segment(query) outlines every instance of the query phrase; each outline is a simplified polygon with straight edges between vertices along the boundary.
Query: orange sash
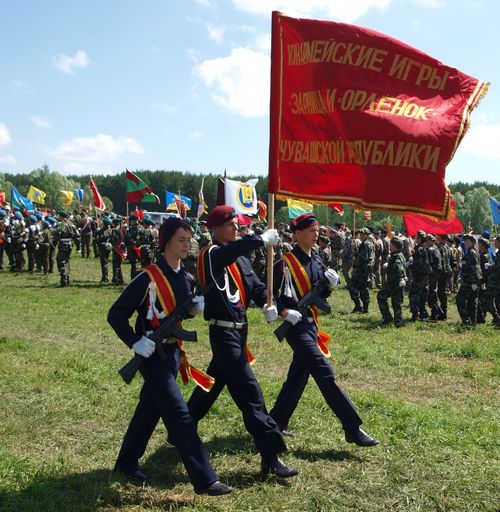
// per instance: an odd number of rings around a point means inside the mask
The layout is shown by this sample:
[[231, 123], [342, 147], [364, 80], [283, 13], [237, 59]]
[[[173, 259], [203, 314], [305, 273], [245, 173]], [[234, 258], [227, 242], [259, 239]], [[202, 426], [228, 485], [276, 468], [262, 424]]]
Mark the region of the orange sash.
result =
[[[239, 292], [241, 302], [245, 310], [248, 308], [248, 302], [241, 273], [237, 264], [235, 262], [226, 267], [230, 276]], [[197, 267], [199, 283], [203, 286], [205, 286], [206, 280], [205, 257], [204, 259], [205, 252], [209, 249], [210, 245], [208, 245], [201, 249], [198, 258], [198, 263]], [[250, 365], [252, 365], [256, 359], [249, 349], [246, 341], [243, 350]]]
[[[169, 316], [175, 310], [176, 304], [176, 299], [170, 284], [168, 280], [157, 264], [152, 264], [144, 267], [152, 283], [155, 283], [157, 290], [157, 296], [164, 312]], [[178, 339], [177, 341], [180, 352], [180, 366], [179, 370], [183, 383], [187, 384], [191, 378], [195, 384], [199, 386], [205, 391], [209, 392], [215, 382], [212, 377], [193, 366], [189, 364], [186, 354], [183, 348], [182, 340]], [[159, 325], [159, 319], [156, 318], [156, 322], [151, 323]]]
[[[293, 253], [289, 252], [283, 255], [283, 259], [290, 270], [296, 288], [301, 298], [311, 290], [312, 286], [310, 279], [306, 271], [296, 256]], [[319, 329], [318, 309], [314, 304], [308, 307], [312, 313], [314, 322], [318, 330], [317, 344], [319, 349], [326, 358], [331, 356], [328, 346], [330, 344], [331, 340], [330, 336], [325, 332]]]

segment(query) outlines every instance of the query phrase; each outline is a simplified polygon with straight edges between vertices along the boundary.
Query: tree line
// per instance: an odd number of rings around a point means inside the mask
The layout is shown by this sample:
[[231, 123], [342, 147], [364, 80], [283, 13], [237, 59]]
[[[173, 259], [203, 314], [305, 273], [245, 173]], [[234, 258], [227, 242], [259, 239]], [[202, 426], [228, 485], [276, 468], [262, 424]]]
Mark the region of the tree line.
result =
[[[6, 199], [10, 200], [10, 189], [13, 184], [21, 194], [26, 195], [31, 184], [47, 193], [44, 206], [55, 209], [67, 208], [74, 209], [80, 206], [76, 197], [70, 205], [66, 207], [64, 197], [59, 190], [73, 190], [81, 187], [84, 191], [84, 199], [82, 206], [92, 208], [92, 194], [89, 187], [90, 175], [71, 175], [67, 176], [55, 171], [51, 171], [46, 164], [26, 174], [16, 174], [0, 173], [0, 191], [6, 192]], [[160, 205], [152, 203], [130, 204], [128, 209], [133, 210], [136, 206], [152, 211], [165, 211], [165, 191], [179, 193], [192, 199], [193, 213], [197, 211], [199, 191], [204, 180], [203, 190], [205, 200], [211, 208], [216, 204], [219, 175], [190, 173], [173, 170], [137, 170], [136, 172], [160, 198]], [[465, 183], [459, 182], [448, 185], [457, 203], [457, 215], [462, 222], [465, 230], [471, 229], [478, 234], [485, 229], [494, 230], [488, 197], [492, 197], [500, 201], [500, 185], [483, 182]], [[367, 225], [379, 228], [389, 224], [395, 229], [404, 229], [402, 216], [376, 211], [371, 212], [372, 220], [365, 220], [363, 211], [355, 215], [352, 206], [344, 205], [344, 215], [340, 216], [326, 206], [318, 205], [313, 208], [321, 223], [332, 225], [337, 222], [344, 222], [349, 226], [362, 226]], [[92, 176], [108, 209], [122, 215], [126, 214], [126, 181], [124, 173], [109, 175], [98, 175]], [[268, 204], [267, 176], [252, 175], [230, 176], [234, 180], [245, 181], [252, 178], [258, 178], [257, 193], [261, 200]], [[286, 222], [288, 218], [288, 210], [285, 202], [275, 200], [276, 222]]]

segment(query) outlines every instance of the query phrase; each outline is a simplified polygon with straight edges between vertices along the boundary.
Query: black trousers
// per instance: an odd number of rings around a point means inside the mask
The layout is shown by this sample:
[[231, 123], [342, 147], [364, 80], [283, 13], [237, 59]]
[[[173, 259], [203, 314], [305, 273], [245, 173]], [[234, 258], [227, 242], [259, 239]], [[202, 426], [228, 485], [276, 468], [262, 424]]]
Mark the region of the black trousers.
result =
[[282, 430], [288, 427], [289, 421], [295, 410], [302, 395], [310, 375], [313, 377], [327, 403], [338, 418], [345, 430], [350, 430], [360, 426], [362, 421], [352, 403], [336, 382], [333, 369], [319, 349], [317, 343], [317, 329], [314, 324], [307, 324], [301, 323], [291, 328], [286, 339], [293, 351], [293, 357], [286, 380], [283, 385], [273, 408], [270, 413]]
[[245, 426], [247, 430], [253, 438], [256, 446], [263, 459], [272, 460], [279, 453], [286, 450], [281, 431], [276, 423], [267, 411], [261, 389], [248, 362], [243, 350], [247, 334], [246, 330], [229, 329], [210, 325], [210, 340], [213, 356], [206, 373], [215, 378], [215, 383], [209, 394], [198, 388], [194, 390], [188, 402], [188, 407], [193, 419], [196, 424], [206, 415], [225, 385], [234, 401], [242, 413]]
[[196, 490], [206, 488], [218, 479], [210, 464], [206, 450], [198, 435], [194, 424], [176, 380], [178, 365], [178, 348], [167, 346], [165, 350], [168, 358], [163, 362], [156, 353], [144, 361], [140, 370], [145, 382], [141, 390], [139, 402], [125, 436], [116, 462], [115, 467], [127, 470], [133, 470], [138, 468], [138, 461], [144, 454], [148, 442], [161, 416], [168, 433], [168, 437], [178, 450], [191, 482]]

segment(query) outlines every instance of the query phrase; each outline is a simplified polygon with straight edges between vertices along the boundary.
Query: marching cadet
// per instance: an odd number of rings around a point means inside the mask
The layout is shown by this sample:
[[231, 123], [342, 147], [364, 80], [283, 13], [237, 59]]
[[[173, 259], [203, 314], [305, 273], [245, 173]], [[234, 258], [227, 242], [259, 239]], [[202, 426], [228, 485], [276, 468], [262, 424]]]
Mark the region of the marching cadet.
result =
[[419, 230], [416, 236], [416, 244], [413, 255], [407, 261], [406, 265], [411, 268], [411, 274], [412, 278], [409, 290], [409, 299], [410, 311], [412, 315], [410, 321], [414, 323], [417, 319], [424, 320], [428, 316], [425, 308], [427, 301], [429, 290], [429, 275], [431, 271], [428, 252], [425, 243], [426, 232]]
[[107, 217], [102, 218], [102, 227], [96, 232], [95, 240], [98, 245], [98, 252], [100, 260], [101, 270], [101, 283], [109, 283], [109, 256], [113, 248], [112, 241], [113, 243], [113, 233], [111, 227], [111, 220]]
[[286, 380], [281, 389], [274, 406], [270, 413], [282, 431], [289, 435], [293, 435], [288, 429], [289, 421], [299, 402], [311, 374], [326, 402], [340, 421], [345, 432], [346, 441], [361, 446], [372, 446], [379, 443], [359, 428], [362, 421], [351, 402], [336, 382], [333, 369], [326, 359], [329, 355], [328, 347], [329, 339], [328, 335], [319, 330], [317, 310], [311, 307], [305, 319], [298, 310], [298, 302], [319, 280], [325, 277], [328, 281], [328, 289], [325, 294], [325, 299], [338, 284], [339, 276], [333, 269], [325, 269], [317, 254], [313, 249], [318, 239], [319, 230], [317, 218], [311, 213], [305, 213], [295, 218], [292, 222], [291, 227], [297, 242], [293, 250], [285, 255], [274, 266], [274, 282], [273, 287], [279, 315], [292, 325], [285, 338], [293, 351], [293, 357]]
[[466, 326], [475, 326], [477, 319], [478, 296], [481, 277], [481, 273], [478, 254], [475, 248], [476, 241], [473, 235], [465, 235], [463, 238], [466, 251], [463, 257], [461, 267], [461, 284], [456, 297], [456, 302], [458, 311], [462, 320], [462, 324]]
[[381, 281], [382, 265], [382, 257], [384, 249], [384, 245], [381, 236], [381, 230], [377, 230], [373, 232], [374, 240], [374, 260], [373, 275], [375, 283], [375, 287], [379, 289], [381, 288], [382, 280]]
[[321, 261], [326, 268], [331, 268], [332, 263], [331, 252], [331, 248], [330, 250], [329, 245], [330, 239], [325, 235], [319, 235], [318, 242], [319, 249], [318, 251], [318, 255]]
[[434, 321], [443, 316], [443, 311], [439, 308], [437, 292], [439, 277], [443, 270], [442, 263], [441, 254], [435, 243], [435, 237], [431, 234], [427, 234], [425, 238], [425, 243], [428, 254], [430, 267], [429, 280], [429, 291], [427, 301], [428, 304], [431, 309], [431, 320]]
[[4, 266], [4, 254], [7, 243], [6, 238], [7, 225], [8, 225], [6, 220], [7, 216], [6, 210], [0, 208], [0, 271], [4, 270], [3, 264]]
[[484, 267], [487, 274], [486, 281], [486, 285], [485, 289], [481, 295], [481, 302], [485, 313], [489, 312], [493, 318], [493, 322], [497, 328], [500, 328], [500, 236], [497, 236], [494, 242], [494, 246], [497, 250], [495, 261], [494, 263], [485, 263]]
[[28, 259], [28, 273], [34, 274], [36, 258], [35, 257], [36, 253], [39, 234], [39, 230], [38, 219], [34, 214], [30, 214], [28, 218], [29, 223], [27, 228], [26, 250]]
[[[406, 261], [402, 253], [403, 247], [403, 241], [398, 237], [395, 236], [390, 239], [390, 255], [389, 259], [385, 264], [385, 269], [386, 279], [377, 295], [377, 300], [383, 319], [382, 325], [386, 325], [394, 321], [396, 327], [400, 327], [404, 325], [402, 315], [402, 308], [404, 296], [404, 290], [406, 286], [407, 278], [405, 269]], [[391, 302], [394, 314], [394, 316], [391, 315], [388, 304], [388, 298], [391, 298]]]
[[490, 246], [489, 240], [484, 238], [479, 238], [478, 243], [479, 259], [481, 274], [481, 279], [478, 296], [477, 323], [485, 324], [485, 315], [486, 313], [483, 307], [483, 298], [486, 288], [486, 284], [488, 280], [488, 275], [493, 265], [493, 259], [489, 250]]
[[22, 214], [19, 210], [14, 213], [14, 218], [12, 222], [11, 231], [11, 239], [13, 259], [13, 266], [11, 270], [14, 272], [21, 272], [24, 270], [24, 266], [26, 262], [24, 256], [24, 252], [26, 249], [27, 234], [26, 232], [24, 219]]
[[390, 239], [388, 235], [388, 231], [384, 228], [380, 230], [380, 238], [382, 242], [381, 268], [381, 281], [382, 287], [386, 280], [387, 265], [384, 265], [388, 262], [390, 255]]
[[124, 258], [124, 251], [122, 246], [124, 239], [121, 223], [121, 218], [118, 216], [112, 219], [112, 249], [113, 247], [112, 256], [112, 283], [115, 284], [123, 285], [124, 283], [121, 265]]
[[[221, 483], [212, 468], [206, 450], [197, 433], [196, 428], [176, 381], [176, 377], [181, 365], [182, 350], [178, 343], [162, 343], [166, 357], [163, 361], [157, 353], [155, 343], [147, 336], [173, 312], [175, 305], [184, 302], [194, 290], [194, 282], [180, 261], [187, 256], [192, 232], [191, 227], [181, 219], [172, 217], [160, 226], [159, 249], [161, 253], [156, 265], [149, 265], [127, 286], [108, 313], [108, 321], [122, 341], [144, 359], [140, 369], [144, 382], [138, 404], [123, 441], [114, 469], [134, 482], [145, 482], [147, 477], [139, 468], [139, 459], [144, 455], [147, 444], [160, 418], [166, 427], [169, 437], [179, 452], [196, 494], [221, 495], [230, 493], [233, 489]], [[203, 297], [199, 297], [190, 313], [199, 315], [203, 310]], [[129, 323], [129, 319], [136, 311], [138, 315], [134, 331]]]
[[125, 243], [131, 267], [131, 280], [139, 273], [138, 266], [139, 257], [137, 253], [137, 248], [140, 246], [143, 235], [144, 228], [138, 224], [138, 217], [133, 214], [129, 216], [129, 222], [127, 231], [125, 235]]
[[152, 263], [156, 249], [156, 237], [154, 227], [154, 223], [150, 217], [145, 216], [143, 220], [144, 228], [140, 242], [140, 260], [142, 268]]
[[279, 459], [278, 455], [287, 449], [277, 424], [267, 412], [262, 392], [249, 364], [253, 357], [247, 347], [248, 324], [246, 310], [251, 300], [263, 307], [266, 320], [273, 321], [277, 316], [276, 307], [266, 305], [266, 287], [256, 276], [249, 261], [243, 255], [263, 245], [276, 245], [279, 238], [276, 229], [268, 230], [259, 236], [251, 235], [237, 240], [238, 224], [235, 210], [231, 206], [221, 205], [211, 210], [208, 216], [208, 225], [213, 231], [213, 245], [204, 247], [198, 258], [198, 279], [201, 285], [215, 280], [215, 286], [206, 295], [204, 318], [210, 322], [209, 333], [213, 357], [206, 372], [215, 379], [215, 384], [208, 394], [196, 388], [187, 403], [195, 425], [205, 416], [225, 385], [243, 415], [245, 427], [252, 437], [262, 458], [261, 467], [263, 474], [270, 473], [280, 477], [292, 477], [298, 474], [297, 470], [288, 466]]
[[46, 220], [42, 220], [42, 230], [38, 239], [37, 264], [41, 269], [46, 276], [49, 270], [49, 254], [52, 238], [50, 227], [50, 223]]
[[452, 242], [453, 253], [455, 257], [456, 263], [453, 274], [452, 285], [451, 289], [452, 293], [458, 293], [458, 288], [459, 278], [462, 266], [462, 261], [464, 254], [460, 239], [459, 237], [455, 236]]
[[88, 216], [86, 209], [83, 209], [80, 217], [78, 226], [80, 234], [81, 254], [82, 258], [90, 258], [90, 246], [92, 242], [92, 220], [90, 216]]
[[54, 229], [53, 236], [53, 241], [58, 250], [56, 258], [58, 268], [60, 275], [60, 287], [64, 287], [70, 285], [70, 257], [72, 250], [72, 246], [73, 242], [78, 235], [77, 230], [73, 223], [69, 219], [69, 214], [64, 210], [58, 211], [59, 221]]
[[331, 258], [331, 268], [338, 270], [341, 266], [341, 256], [343, 240], [343, 236], [336, 229], [332, 229], [330, 238]]
[[201, 233], [200, 233], [198, 241], [199, 248], [200, 250], [204, 247], [212, 243], [212, 239], [207, 225], [207, 221], [202, 219], [199, 223], [199, 228]]
[[437, 234], [436, 238], [441, 257], [442, 269], [438, 278], [437, 293], [437, 297], [439, 301], [439, 305], [440, 311], [436, 319], [439, 320], [446, 320], [447, 318], [448, 299], [447, 294], [447, 289], [452, 273], [452, 265], [453, 263], [452, 252], [449, 246], [446, 242], [447, 235]]
[[345, 236], [343, 241], [342, 256], [342, 272], [347, 286], [349, 284], [350, 278], [349, 273], [352, 267], [355, 255], [359, 246], [359, 239], [356, 238], [356, 234], [351, 232], [347, 227], [345, 231]]
[[55, 253], [56, 247], [54, 241], [53, 235], [55, 226], [57, 222], [56, 218], [51, 216], [46, 219], [49, 223], [50, 225], [51, 239], [49, 247], [49, 269], [48, 271], [51, 275], [54, 271], [55, 257]]
[[373, 266], [374, 258], [374, 251], [373, 244], [370, 238], [370, 232], [368, 228], [360, 228], [359, 233], [361, 242], [353, 264], [353, 270], [351, 278], [348, 284], [348, 287], [351, 298], [354, 302], [355, 306], [352, 313], [368, 313], [370, 298], [368, 289], [369, 283], [369, 276]]

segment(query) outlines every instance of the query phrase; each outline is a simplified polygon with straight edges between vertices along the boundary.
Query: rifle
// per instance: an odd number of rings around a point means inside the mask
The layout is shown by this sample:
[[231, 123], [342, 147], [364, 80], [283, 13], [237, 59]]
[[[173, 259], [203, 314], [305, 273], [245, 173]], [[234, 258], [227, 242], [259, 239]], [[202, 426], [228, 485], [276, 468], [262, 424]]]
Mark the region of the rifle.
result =
[[[308, 313], [308, 306], [315, 305], [320, 310], [326, 313], [331, 313], [331, 307], [326, 300], [321, 297], [327, 288], [328, 283], [328, 279], [324, 277], [315, 283], [311, 290], [304, 295], [298, 304], [298, 310], [302, 315], [302, 321], [304, 321]], [[290, 322], [284, 321], [278, 328], [273, 331], [280, 343], [284, 339], [288, 331], [293, 326]]]
[[[163, 347], [163, 339], [173, 338], [165, 343], [169, 344], [173, 344], [177, 343], [177, 339], [190, 342], [197, 342], [197, 335], [196, 331], [187, 331], [177, 324], [184, 319], [193, 305], [193, 299], [197, 296], [205, 296], [214, 285], [213, 279], [210, 283], [196, 293], [191, 294], [186, 300], [176, 307], [172, 313], [148, 338], [155, 342], [156, 346], [156, 350], [161, 360], [165, 360], [166, 356]], [[142, 364], [145, 358], [136, 353], [129, 362], [118, 371], [127, 385], [131, 382]]]

